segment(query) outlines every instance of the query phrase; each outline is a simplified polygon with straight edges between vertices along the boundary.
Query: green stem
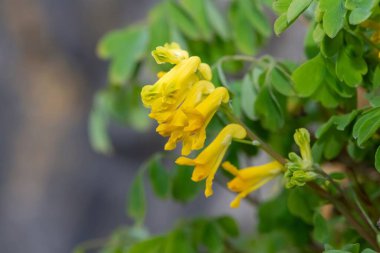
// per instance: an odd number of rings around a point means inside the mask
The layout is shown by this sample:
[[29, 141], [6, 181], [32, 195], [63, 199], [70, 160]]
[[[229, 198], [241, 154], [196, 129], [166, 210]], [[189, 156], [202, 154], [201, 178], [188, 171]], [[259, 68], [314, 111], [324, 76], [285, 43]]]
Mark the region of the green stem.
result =
[[223, 111], [230, 120], [230, 121], [238, 124], [242, 126], [246, 131], [248, 136], [252, 141], [256, 141], [259, 143], [259, 147], [261, 148], [269, 155], [283, 165], [285, 165], [286, 161], [287, 160], [274, 150], [272, 149], [270, 145], [269, 145], [260, 138], [246, 126], [244, 122], [242, 122], [239, 118], [234, 115], [229, 107], [225, 106], [221, 108], [223, 109]]
[[[345, 193], [339, 185], [326, 173], [321, 169], [316, 169], [315, 172], [319, 174], [329, 181], [339, 193], [342, 196], [343, 200], [342, 204], [343, 206], [341, 211], [345, 212], [349, 215], [349, 219], [351, 220], [351, 224], [353, 220], [354, 221], [360, 226], [360, 230], [358, 230], [364, 238], [366, 238], [372, 245], [378, 249], [378, 247], [379, 247], [377, 243], [376, 238], [377, 231], [365, 210], [362, 207], [354, 197], [354, 204], [350, 201]], [[362, 226], [350, 212], [346, 211], [352, 209], [356, 211], [356, 212], [364, 222], [366, 226], [366, 229], [362, 227]], [[372, 232], [374, 232], [374, 237], [372, 236]], [[369, 231], [366, 230], [369, 229]]]
[[244, 140], [238, 139], [233, 139], [234, 142], [236, 142], [240, 143], [254, 146], [258, 146], [256, 143], [255, 145], [255, 141]]

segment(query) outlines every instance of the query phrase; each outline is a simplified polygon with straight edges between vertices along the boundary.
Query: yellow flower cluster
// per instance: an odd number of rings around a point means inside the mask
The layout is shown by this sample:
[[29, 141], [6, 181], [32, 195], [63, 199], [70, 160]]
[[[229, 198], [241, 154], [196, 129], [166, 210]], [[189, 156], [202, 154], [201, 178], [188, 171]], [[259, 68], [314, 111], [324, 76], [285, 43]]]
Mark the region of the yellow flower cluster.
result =
[[[157, 48], [151, 53], [158, 64], [169, 63], [174, 65], [169, 72], [158, 72], [158, 80], [155, 84], [143, 86], [141, 95], [144, 106], [151, 109], [149, 116], [157, 121], [158, 125], [156, 131], [161, 135], [169, 138], [165, 146], [165, 150], [172, 150], [176, 148], [178, 142], [182, 142], [182, 156], [176, 160], [176, 164], [195, 166], [192, 176], [192, 180], [197, 182], [206, 179], [205, 197], [213, 195], [212, 185], [214, 177], [233, 139], [244, 139], [247, 134], [245, 128], [238, 124], [230, 124], [224, 127], [213, 141], [194, 159], [186, 157], [193, 150], [198, 150], [204, 147], [206, 136], [206, 128], [210, 121], [221, 105], [229, 102], [229, 94], [227, 89], [223, 87], [215, 87], [210, 81], [212, 77], [210, 66], [201, 62], [200, 58], [195, 56], [189, 57], [188, 53], [180, 48], [178, 44], [172, 43]], [[229, 163], [225, 163], [223, 167], [237, 177], [227, 185], [231, 190], [240, 193], [230, 205], [238, 208], [240, 199], [267, 182], [280, 172], [282, 167], [276, 163], [272, 163], [256, 168], [239, 171]]]
[[228, 103], [229, 99], [229, 94], [226, 88], [222, 87], [216, 88], [210, 81], [212, 77], [210, 66], [201, 62], [200, 58], [195, 56], [189, 57], [188, 53], [180, 48], [176, 43], [167, 44], [163, 47], [158, 47], [152, 53], [157, 63], [170, 63], [175, 65], [168, 73], [159, 73], [159, 79], [155, 84], [144, 86], [141, 93], [143, 103], [146, 107], [151, 109], [150, 117], [156, 120], [159, 125], [156, 130], [159, 134], [169, 139], [165, 146], [165, 150], [171, 150], [175, 149], [178, 142], [182, 142], [182, 155], [188, 155], [193, 150], [198, 150], [203, 147], [206, 137], [206, 127], [222, 103]]

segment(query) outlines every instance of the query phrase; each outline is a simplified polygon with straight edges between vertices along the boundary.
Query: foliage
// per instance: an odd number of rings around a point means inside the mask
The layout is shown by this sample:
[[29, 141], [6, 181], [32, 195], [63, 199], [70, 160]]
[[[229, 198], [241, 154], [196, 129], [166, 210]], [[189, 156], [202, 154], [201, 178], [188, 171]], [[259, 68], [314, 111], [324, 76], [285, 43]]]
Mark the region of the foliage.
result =
[[[226, 101], [210, 104], [216, 108], [205, 125], [206, 147], [192, 160], [184, 156], [178, 159], [176, 166], [169, 152], [154, 154], [137, 172], [128, 194], [127, 214], [136, 224], [115, 231], [101, 250], [106, 253], [129, 252], [289, 252], [370, 253], [380, 251], [380, 233], [376, 224], [380, 217], [380, 174], [380, 0], [229, 0], [224, 6], [213, 0], [161, 0], [148, 14], [147, 19], [140, 24], [113, 31], [101, 38], [97, 50], [99, 57], [109, 61], [108, 85], [96, 94], [89, 120], [90, 141], [95, 150], [107, 154], [113, 151], [112, 142], [107, 132], [107, 126], [112, 122], [119, 122], [140, 131], [147, 131], [151, 126], [147, 109], [142, 106], [140, 95], [164, 96], [154, 89], [164, 76], [172, 84], [203, 81], [211, 83], [210, 92], [200, 94], [204, 102], [216, 90], [228, 89]], [[258, 206], [258, 225], [255, 233], [240, 233], [233, 218], [225, 216], [181, 220], [171, 231], [153, 236], [144, 229], [144, 216], [150, 209], [146, 199], [146, 182], [154, 194], [163, 201], [189, 202], [195, 199], [204, 187], [196, 182], [204, 179], [201, 161], [224, 158], [230, 162], [221, 165], [228, 172], [222, 175], [230, 180], [226, 187], [238, 194], [231, 206], [236, 207], [241, 199], [279, 174], [284, 174], [285, 187], [273, 198], [261, 200]], [[273, 34], [281, 36], [296, 22], [302, 22], [308, 30], [305, 40], [305, 61], [297, 63], [273, 58], [268, 55], [258, 56], [262, 47], [267, 45]], [[238, 164], [246, 157], [255, 157], [260, 151], [267, 153], [276, 163], [238, 169]], [[146, 99], [143, 104], [151, 110], [150, 117], [156, 119], [159, 126], [172, 130], [160, 135], [171, 136], [176, 132], [157, 116], [157, 112], [162, 112], [164, 103], [147, 104]], [[175, 72], [188, 57], [200, 56], [193, 65], [194, 73]], [[229, 136], [224, 129], [231, 125], [244, 127], [238, 136], [217, 144], [217, 140]], [[159, 80], [148, 89], [140, 84], [147, 83], [145, 75], [147, 69], [158, 72]], [[173, 66], [164, 64], [157, 66], [149, 55], [152, 50], [157, 61], [157, 54], [164, 54], [161, 63], [170, 62]], [[212, 195], [209, 189], [216, 170], [206, 176], [206, 196]], [[184, 108], [185, 120], [191, 120], [197, 115]], [[172, 117], [183, 108], [181, 102], [170, 112]], [[271, 12], [278, 16], [272, 25], [270, 20]], [[194, 172], [182, 165], [195, 165]], [[85, 244], [78, 247], [78, 252], [85, 252]], [[191, 109], [197, 109], [197, 101]], [[249, 203], [256, 202], [246, 198]]]

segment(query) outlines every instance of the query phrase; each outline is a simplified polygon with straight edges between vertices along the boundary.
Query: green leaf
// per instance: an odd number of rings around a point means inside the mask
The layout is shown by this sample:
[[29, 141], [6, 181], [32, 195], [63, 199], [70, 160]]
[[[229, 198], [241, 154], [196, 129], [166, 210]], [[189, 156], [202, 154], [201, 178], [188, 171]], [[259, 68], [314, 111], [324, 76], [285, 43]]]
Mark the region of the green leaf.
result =
[[287, 12], [290, 5], [292, 1], [293, 0], [274, 0], [272, 6], [274, 11], [279, 14], [282, 14]]
[[359, 118], [356, 122], [353, 129], [353, 137], [356, 139], [359, 146], [362, 146], [363, 143], [373, 136], [373, 135], [380, 127], [380, 108], [375, 108], [360, 116]]
[[135, 220], [135, 222], [140, 224], [143, 223], [145, 217], [146, 209], [146, 203], [144, 185], [143, 178], [143, 174], [144, 170], [140, 170], [134, 179], [131, 185], [128, 193], [127, 210], [128, 215]]
[[166, 244], [164, 250], [159, 253], [166, 253], [196, 253], [195, 252], [187, 235], [182, 229], [177, 229], [169, 234], [167, 238]]
[[285, 122], [284, 113], [283, 108], [285, 108], [285, 100], [283, 96], [275, 93], [270, 87], [264, 86], [260, 91], [257, 97], [255, 104], [255, 111], [256, 113], [262, 121], [263, 126], [268, 129], [274, 130], [282, 128]]
[[175, 174], [172, 183], [172, 195], [174, 199], [180, 202], [187, 202], [193, 200], [198, 194], [201, 188], [200, 189], [200, 184], [195, 182], [191, 181], [192, 170], [188, 167], [182, 166], [176, 166], [175, 170]]
[[360, 244], [356, 243], [357, 244], [351, 244], [345, 245], [342, 249], [352, 253], [359, 253], [360, 249]]
[[333, 249], [332, 248], [330, 245], [325, 245], [325, 251], [322, 252], [327, 253], [359, 253], [360, 249], [360, 245], [357, 243], [353, 244], [348, 244], [344, 246], [343, 247], [341, 250]]
[[228, 216], [221, 216], [223, 217], [218, 217], [216, 220], [217, 223], [228, 236], [233, 237], [237, 237], [239, 234], [239, 229], [237, 224], [235, 220], [232, 218]]
[[148, 17], [149, 23], [150, 38], [149, 42], [150, 42], [149, 50], [153, 50], [154, 49], [158, 46], [164, 45], [166, 43], [170, 42], [170, 34], [169, 23], [167, 19], [166, 9], [164, 4], [160, 4], [155, 7], [155, 8], [151, 10]]
[[254, 54], [257, 42], [256, 34], [255, 34], [249, 21], [246, 17], [244, 13], [245, 12], [240, 4], [238, 0], [234, 0], [231, 4], [229, 11], [229, 18], [231, 26], [233, 32], [233, 36], [234, 42], [236, 46], [242, 53], [249, 54]]
[[346, 1], [345, 5], [346, 9], [351, 10], [351, 12], [349, 18], [349, 23], [353, 25], [357, 25], [363, 22], [371, 16], [373, 9], [379, 2], [378, 0], [346, 0]]
[[347, 114], [337, 116], [333, 116], [333, 121], [336, 126], [337, 129], [341, 131], [345, 130], [346, 127], [355, 119], [359, 112], [358, 110], [354, 110]]
[[162, 164], [161, 161], [161, 157], [160, 155], [156, 155], [149, 161], [148, 166], [148, 175], [154, 191], [157, 196], [161, 198], [165, 198], [168, 196], [170, 188], [170, 175]]
[[213, 0], [205, 0], [206, 10], [207, 16], [211, 26], [213, 27], [219, 36], [225, 40], [229, 38], [230, 34], [227, 22], [226, 21], [217, 8], [214, 3]]
[[376, 151], [375, 156], [375, 166], [376, 170], [380, 173], [380, 146], [379, 146]]
[[377, 252], [371, 249], [367, 249], [369, 248], [365, 249], [360, 253], [375, 253]]
[[202, 241], [210, 253], [219, 253], [223, 252], [224, 247], [223, 240], [222, 236], [218, 227], [216, 223], [214, 222], [210, 222], [206, 223], [203, 229], [203, 232]]
[[330, 238], [330, 232], [328, 228], [328, 225], [326, 221], [319, 212], [316, 212], [313, 219], [314, 230], [313, 231], [313, 238], [319, 242], [322, 243], [327, 243]]
[[179, 2], [180, 4], [190, 17], [192, 17], [193, 22], [195, 23], [197, 27], [199, 32], [201, 33], [202, 37], [208, 41], [212, 38], [212, 32], [208, 19], [206, 15], [206, 8], [205, 1], [203, 0], [180, 0]]
[[136, 68], [138, 62], [139, 62], [146, 51], [148, 40], [148, 32], [145, 26], [131, 26], [126, 29], [119, 30], [111, 32], [101, 39], [98, 45], [97, 50], [99, 57], [103, 59], [108, 59], [112, 61], [109, 69], [109, 78], [111, 83], [119, 85], [123, 84], [131, 78]]
[[285, 76], [281, 71], [276, 68], [275, 68], [270, 72], [271, 83], [273, 87], [274, 88], [280, 93], [285, 96], [294, 96], [295, 94], [295, 92], [291, 82], [292, 80]]
[[288, 28], [290, 24], [287, 21], [287, 17], [286, 13], [282, 14], [276, 19], [276, 20], [274, 24], [274, 30], [276, 35], [280, 35], [283, 32]]
[[317, 24], [314, 24], [310, 25], [307, 31], [304, 42], [304, 48], [305, 54], [308, 59], [313, 58], [318, 55], [320, 51], [320, 47], [316, 42], [314, 39], [314, 32], [316, 29]]
[[340, 50], [343, 44], [343, 32], [339, 32], [336, 37], [332, 38], [328, 37], [329, 36], [324, 36], [320, 48], [323, 55], [327, 57], [332, 57], [336, 55]]
[[378, 64], [375, 69], [372, 84], [373, 82], [373, 87], [376, 88], [380, 87], [380, 64]]
[[320, 0], [320, 9], [324, 12], [323, 17], [323, 28], [326, 33], [330, 38], [334, 38], [337, 34], [343, 27], [344, 23], [344, 19], [346, 14], [346, 10], [344, 7], [344, 0]]
[[287, 12], [287, 22], [290, 23], [294, 22], [310, 5], [313, 1], [314, 0], [293, 0], [289, 6]]
[[292, 77], [298, 95], [302, 97], [308, 97], [312, 95], [322, 84], [326, 76], [326, 72], [327, 72], [324, 61], [321, 55], [318, 55], [312, 59], [307, 61], [300, 66], [293, 72]]
[[271, 28], [268, 19], [264, 13], [263, 9], [261, 7], [258, 2], [258, 1], [239, 0], [239, 5], [242, 7], [240, 7], [254, 29], [264, 37], [268, 37], [271, 33]]
[[257, 96], [257, 92], [252, 81], [249, 74], [244, 76], [241, 86], [241, 107], [246, 116], [250, 119], [255, 120], [257, 117], [255, 113], [255, 109], [254, 106]]
[[360, 56], [355, 55], [355, 52], [350, 49], [346, 47], [342, 47], [339, 51], [336, 66], [336, 73], [339, 79], [347, 84], [352, 87], [355, 87], [361, 84], [362, 80], [362, 75], [367, 74], [367, 65], [365, 60]]
[[177, 3], [168, 1], [167, 4], [168, 13], [171, 20], [171, 24], [172, 24], [178, 27], [181, 32], [191, 39], [195, 40], [200, 39], [201, 35], [196, 24], [192, 19]]
[[89, 125], [89, 136], [91, 147], [96, 151], [104, 154], [108, 154], [112, 153], [113, 149], [108, 134], [107, 130], [108, 120], [106, 116], [101, 112], [96, 110], [97, 109], [93, 109], [90, 114]]
[[141, 242], [139, 242], [135, 244], [128, 249], [127, 253], [161, 253], [162, 251], [163, 246], [165, 242], [165, 237], [161, 236], [157, 236], [157, 237], [150, 238]]
[[318, 204], [318, 200], [313, 193], [312, 193], [304, 187], [302, 188], [295, 188], [290, 191], [288, 198], [287, 205], [288, 207], [290, 212], [294, 215], [300, 218], [309, 224], [312, 224], [313, 219], [314, 215], [314, 210], [315, 208]]

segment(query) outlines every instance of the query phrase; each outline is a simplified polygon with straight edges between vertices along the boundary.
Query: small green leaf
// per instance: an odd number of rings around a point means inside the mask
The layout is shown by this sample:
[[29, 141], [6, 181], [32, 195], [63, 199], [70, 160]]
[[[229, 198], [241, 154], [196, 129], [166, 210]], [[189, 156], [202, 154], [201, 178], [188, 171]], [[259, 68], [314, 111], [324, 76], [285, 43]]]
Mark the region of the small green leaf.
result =
[[274, 0], [272, 6], [274, 11], [279, 14], [286, 13], [292, 1], [293, 0]]
[[202, 36], [201, 35], [194, 21], [177, 3], [168, 1], [167, 3], [168, 13], [173, 25], [174, 25], [179, 28], [183, 34], [184, 34], [191, 39], [195, 40], [200, 38]]
[[111, 142], [109, 138], [107, 130], [108, 120], [104, 114], [101, 112], [95, 110], [97, 109], [93, 109], [90, 114], [89, 125], [89, 136], [91, 147], [96, 151], [101, 153], [106, 154], [112, 153], [113, 148], [112, 147]]
[[351, 244], [345, 245], [342, 249], [352, 253], [359, 253], [360, 249], [360, 244], [356, 243], [355, 244]]
[[249, 75], [246, 75], [243, 79], [241, 86], [241, 107], [246, 116], [250, 119], [255, 120], [257, 117], [255, 113], [254, 105], [257, 97], [257, 92], [251, 79]]
[[375, 69], [373, 78], [372, 83], [373, 83], [373, 87], [376, 88], [380, 87], [380, 64], [378, 64]]
[[163, 198], [167, 197], [169, 192], [170, 186], [170, 176], [161, 162], [161, 158], [160, 155], [156, 155], [149, 161], [148, 166], [148, 173], [150, 181], [153, 187], [153, 189], [155, 193], [158, 197]]
[[130, 253], [161, 253], [162, 251], [163, 246], [165, 242], [165, 237], [159, 236], [151, 238], [150, 238], [141, 242], [139, 242], [130, 247], [127, 252]]
[[344, 0], [320, 0], [320, 9], [324, 12], [323, 17], [323, 28], [326, 33], [330, 38], [334, 38], [337, 34], [343, 27], [344, 23], [344, 19], [346, 14], [346, 10], [344, 7]]
[[310, 60], [304, 63], [293, 72], [292, 77], [298, 95], [302, 97], [308, 97], [312, 95], [321, 85], [325, 78], [326, 74], [326, 69], [324, 61], [321, 55], [317, 55], [317, 56]]
[[186, 233], [181, 229], [177, 229], [169, 234], [166, 241], [166, 244], [163, 251], [159, 252], [162, 253], [195, 253], [195, 251], [192, 246], [191, 243], [190, 239]]
[[229, 18], [231, 26], [233, 32], [233, 36], [234, 42], [236, 46], [242, 53], [249, 54], [254, 54], [257, 42], [257, 36], [254, 31], [249, 21], [246, 17], [244, 13], [245, 12], [242, 7], [237, 0], [232, 2], [229, 11]]
[[339, 50], [336, 66], [336, 73], [339, 79], [344, 82], [351, 87], [355, 87], [362, 83], [362, 75], [367, 74], [367, 65], [365, 60], [360, 56], [356, 56], [349, 48], [343, 47]]
[[228, 216], [217, 217], [216, 221], [218, 224], [227, 235], [231, 237], [237, 237], [239, 234], [239, 229], [237, 224], [235, 220], [232, 218]]
[[285, 102], [285, 98], [281, 95], [270, 89], [270, 87], [264, 86], [260, 91], [257, 97], [255, 104], [255, 111], [256, 113], [262, 121], [263, 126], [268, 129], [274, 130], [282, 128], [285, 122], [284, 114]]
[[276, 19], [276, 20], [274, 24], [274, 30], [276, 35], [280, 35], [283, 32], [288, 28], [290, 24], [287, 21], [287, 17], [286, 13], [282, 14]]
[[180, 202], [187, 202], [193, 200], [198, 194], [201, 188], [199, 183], [196, 183], [191, 180], [192, 171], [189, 167], [181, 166], [176, 166], [175, 170], [175, 174], [172, 183], [172, 195], [174, 199]]
[[290, 191], [288, 198], [287, 204], [290, 212], [294, 215], [302, 219], [307, 223], [311, 224], [313, 220], [314, 214], [314, 209], [315, 207], [318, 203], [318, 199], [309, 191], [304, 187], [302, 188], [295, 188]]
[[271, 33], [271, 28], [268, 20], [261, 7], [258, 2], [259, 1], [253, 1], [239, 0], [239, 4], [245, 15], [254, 29], [259, 33], [265, 37], [268, 37]]
[[345, 129], [355, 118], [358, 114], [359, 112], [358, 110], [354, 110], [350, 113], [346, 114], [332, 117], [333, 119], [334, 124], [337, 126], [336, 128], [341, 131], [345, 130]]
[[290, 23], [294, 22], [310, 5], [313, 1], [314, 0], [293, 0], [289, 6], [288, 10], [287, 11], [287, 22]]
[[319, 212], [316, 212], [313, 219], [314, 230], [313, 231], [313, 238], [319, 242], [322, 243], [327, 243], [330, 238], [330, 232], [328, 228], [328, 225], [326, 221], [323, 217]]
[[373, 135], [380, 127], [380, 108], [374, 108], [366, 113], [359, 117], [354, 126], [353, 131], [353, 137], [356, 139], [359, 146], [362, 146], [363, 143], [373, 136]]
[[206, 15], [206, 8], [205, 1], [203, 0], [180, 0], [179, 2], [180, 4], [190, 17], [192, 17], [193, 22], [197, 25], [197, 27], [203, 38], [205, 38], [208, 42], [212, 37], [212, 32], [208, 19]]
[[365, 249], [360, 253], [375, 253], [377, 252], [371, 249], [367, 249], [369, 248]]
[[149, 42], [150, 42], [149, 50], [153, 50], [154, 49], [158, 46], [164, 45], [166, 43], [170, 42], [170, 32], [168, 19], [167, 17], [165, 6], [164, 4], [160, 4], [155, 7], [155, 8], [151, 10], [148, 17], [149, 23], [150, 38]]
[[363, 22], [371, 16], [373, 9], [379, 2], [378, 0], [346, 0], [345, 6], [348, 10], [352, 10], [351, 11], [349, 18], [349, 23], [353, 25], [357, 25]]
[[329, 36], [324, 36], [321, 45], [321, 51], [325, 57], [332, 57], [336, 55], [340, 50], [343, 44], [343, 32], [339, 32], [336, 37], [332, 38], [328, 37]]
[[229, 38], [230, 34], [229, 30], [228, 25], [224, 17], [222, 16], [212, 0], [205, 0], [207, 16], [211, 26], [213, 27], [219, 36], [225, 40]]
[[109, 78], [111, 83], [119, 85], [123, 84], [131, 78], [136, 68], [137, 64], [141, 59], [146, 50], [148, 39], [148, 32], [145, 26], [131, 26], [126, 29], [119, 30], [111, 32], [102, 38], [98, 45], [97, 50], [99, 57], [111, 60], [111, 65], [109, 69]]
[[375, 156], [375, 166], [376, 170], [380, 173], [380, 146], [379, 146], [376, 151]]
[[284, 73], [282, 73], [279, 69], [275, 68], [271, 71], [271, 83], [273, 87], [274, 88], [280, 93], [285, 96], [294, 96], [295, 94], [295, 92], [291, 82], [293, 81], [288, 77], [286, 77]]
[[222, 236], [218, 227], [215, 222], [209, 222], [207, 223], [206, 223], [203, 229], [203, 232], [202, 241], [210, 253], [219, 253], [223, 252], [224, 247], [223, 240]]
[[146, 205], [145, 194], [143, 178], [143, 171], [145, 170], [140, 170], [134, 179], [131, 185], [128, 193], [127, 210], [128, 215], [136, 221], [134, 222], [140, 223], [140, 224], [144, 221], [146, 210]]

